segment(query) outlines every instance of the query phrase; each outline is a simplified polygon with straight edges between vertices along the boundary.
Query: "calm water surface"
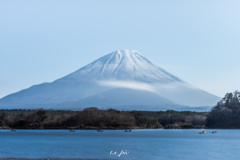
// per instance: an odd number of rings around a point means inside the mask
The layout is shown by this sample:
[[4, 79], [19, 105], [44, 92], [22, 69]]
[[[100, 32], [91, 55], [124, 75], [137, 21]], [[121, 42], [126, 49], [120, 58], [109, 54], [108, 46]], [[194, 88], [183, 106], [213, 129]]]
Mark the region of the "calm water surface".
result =
[[[212, 134], [210, 130], [205, 130], [208, 134], [198, 134], [201, 130], [196, 129], [182, 130], [171, 130], [158, 129], [154, 130], [132, 130], [132, 132], [125, 132], [122, 130], [106, 130], [102, 133], [95, 130], [77, 130], [74, 132], [70, 132], [67, 130], [18, 130], [15, 132], [10, 132], [10, 130], [0, 130], [0, 158], [86, 158], [109, 159], [134, 159], [139, 160], [143, 159], [160, 160], [203, 160], [211, 160], [215, 159], [220, 160], [235, 160], [240, 159], [240, 130], [217, 130], [218, 134]], [[121, 151], [124, 151], [126, 155], [119, 155]]]

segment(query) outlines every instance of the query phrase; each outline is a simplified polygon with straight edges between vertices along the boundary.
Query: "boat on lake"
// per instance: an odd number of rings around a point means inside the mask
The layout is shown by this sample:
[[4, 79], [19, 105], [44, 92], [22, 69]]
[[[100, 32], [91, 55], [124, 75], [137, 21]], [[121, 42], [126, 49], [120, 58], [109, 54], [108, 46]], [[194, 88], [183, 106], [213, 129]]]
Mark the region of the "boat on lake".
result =
[[97, 132], [103, 132], [103, 130], [102, 129], [98, 129]]
[[208, 132], [203, 131], [201, 132], [198, 133], [200, 134], [206, 134]]
[[125, 129], [125, 132], [131, 132], [131, 129]]
[[75, 132], [75, 130], [74, 129], [70, 129], [69, 132]]
[[217, 131], [212, 131], [213, 134], [217, 133]]

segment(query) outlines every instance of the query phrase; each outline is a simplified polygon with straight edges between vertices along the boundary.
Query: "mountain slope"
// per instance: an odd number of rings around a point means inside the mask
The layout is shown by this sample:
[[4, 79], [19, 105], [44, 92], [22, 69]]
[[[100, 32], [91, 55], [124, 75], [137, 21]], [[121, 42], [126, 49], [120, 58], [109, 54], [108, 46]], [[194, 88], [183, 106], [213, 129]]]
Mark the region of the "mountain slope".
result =
[[171, 101], [161, 97], [156, 94], [149, 91], [131, 89], [123, 88], [117, 88], [104, 92], [82, 99], [79, 101], [72, 102], [68, 102], [61, 104], [56, 107], [61, 108], [65, 108], [63, 107], [67, 106], [72, 109], [82, 109], [86, 107], [92, 106], [96, 106], [105, 109], [114, 108], [118, 107], [118, 110], [139, 110], [141, 107], [141, 110], [157, 110], [160, 108], [173, 107], [180, 107], [179, 105]]
[[[133, 106], [137, 98], [139, 101], [138, 106], [141, 102], [148, 109], [157, 98], [158, 100], [159, 111], [163, 105], [175, 103], [175, 105], [202, 106], [208, 106], [215, 105], [220, 98], [213, 95], [190, 85], [177, 77], [167, 72], [163, 69], [154, 64], [135, 50], [118, 50], [100, 58], [86, 66], [72, 73], [53, 82], [40, 84], [7, 96], [1, 99], [0, 100], [0, 108], [33, 108], [40, 107], [57, 108], [59, 107], [68, 109], [72, 103], [82, 109], [82, 106], [89, 107], [93, 105], [98, 106], [110, 106], [118, 108], [125, 106]], [[147, 97], [147, 93], [153, 97], [141, 101], [142, 97]], [[123, 92], [117, 91], [116, 88], [121, 89], [127, 89]], [[135, 93], [125, 97], [126, 93], [132, 93], [133, 89]], [[116, 104], [111, 103], [111, 98], [115, 100]], [[120, 101], [128, 102], [120, 105]], [[99, 98], [100, 95], [104, 97], [103, 99]]]

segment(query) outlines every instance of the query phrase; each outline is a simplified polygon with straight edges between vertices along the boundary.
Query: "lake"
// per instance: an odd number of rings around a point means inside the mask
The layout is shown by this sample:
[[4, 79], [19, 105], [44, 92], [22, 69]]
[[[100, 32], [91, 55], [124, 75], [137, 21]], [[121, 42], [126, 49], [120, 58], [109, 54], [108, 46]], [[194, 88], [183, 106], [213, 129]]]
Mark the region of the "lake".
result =
[[0, 157], [3, 158], [78, 158], [101, 159], [134, 159], [139, 160], [143, 159], [160, 160], [203, 160], [210, 160], [215, 159], [219, 160], [234, 159], [240, 159], [240, 130], [216, 130], [219, 132], [215, 134], [210, 133], [212, 130], [205, 129], [208, 134], [200, 134], [198, 133], [204, 129], [174, 129], [169, 130], [163, 129], [144, 129], [140, 130], [132, 130], [132, 132], [124, 132], [124, 130], [104, 130], [104, 132], [98, 132], [95, 130], [77, 130], [74, 132], [70, 132], [67, 130], [17, 130], [16, 132], [12, 132], [9, 130], [0, 130]]

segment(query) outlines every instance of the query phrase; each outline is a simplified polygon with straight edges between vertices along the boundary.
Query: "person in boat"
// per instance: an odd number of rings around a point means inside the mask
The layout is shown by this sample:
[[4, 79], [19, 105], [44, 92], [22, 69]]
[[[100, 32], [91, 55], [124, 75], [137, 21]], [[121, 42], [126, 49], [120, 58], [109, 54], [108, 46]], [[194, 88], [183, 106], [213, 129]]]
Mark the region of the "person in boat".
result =
[[200, 134], [206, 134], [206, 132], [204, 131], [200, 132], [198, 133]]
[[131, 129], [126, 129], [125, 132], [131, 132]]
[[102, 129], [98, 129], [97, 132], [103, 132], [103, 130]]

